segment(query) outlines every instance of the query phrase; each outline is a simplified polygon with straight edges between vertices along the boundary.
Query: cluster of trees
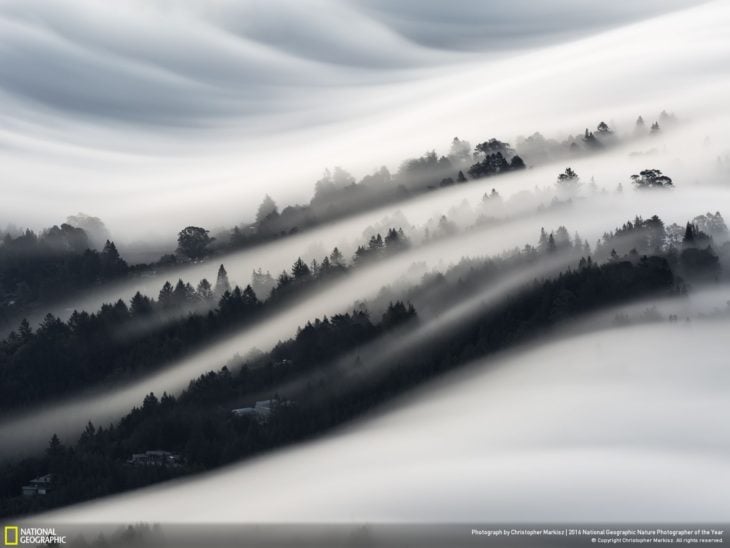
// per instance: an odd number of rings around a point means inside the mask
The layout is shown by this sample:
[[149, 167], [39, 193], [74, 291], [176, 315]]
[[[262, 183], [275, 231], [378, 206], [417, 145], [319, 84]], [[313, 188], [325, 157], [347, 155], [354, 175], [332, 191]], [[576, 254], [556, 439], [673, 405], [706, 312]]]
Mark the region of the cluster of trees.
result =
[[[236, 226], [228, 237], [219, 237], [221, 246], [235, 248], [243, 247], [302, 230], [355, 212], [378, 206], [441, 187], [467, 182], [466, 172], [473, 179], [525, 168], [525, 164], [508, 143], [493, 139], [477, 145], [473, 150], [468, 142], [454, 137], [448, 156], [438, 156], [435, 151], [429, 151], [420, 157], [405, 160], [394, 175], [385, 166], [358, 182], [344, 169], [337, 167], [332, 171], [327, 170], [322, 178], [316, 182], [314, 195], [309, 204], [289, 206], [280, 211], [273, 199], [267, 195], [258, 209], [255, 221], [247, 226]], [[195, 241], [206, 242], [207, 247], [212, 243], [199, 231]]]
[[409, 245], [408, 239], [401, 228], [398, 229], [390, 228], [386, 234], [384, 239], [379, 233], [371, 237], [366, 247], [362, 245], [357, 247], [353, 260], [355, 264], [380, 258], [406, 249]]
[[108, 240], [101, 251], [92, 250], [86, 231], [64, 223], [60, 226], [54, 226], [38, 234], [29, 229], [17, 236], [5, 235], [0, 246], [0, 324], [18, 312], [27, 309], [40, 301], [47, 302], [66, 296], [76, 290], [125, 276], [129, 271], [128, 265], [120, 256], [114, 243]]
[[320, 261], [314, 260], [309, 264], [299, 258], [275, 279], [268, 272], [254, 271], [252, 283], [243, 288], [231, 285], [224, 266], [220, 264], [215, 285], [203, 278], [196, 287], [179, 279], [176, 284], [165, 282], [156, 299], [136, 293], [128, 304], [121, 300], [104, 306], [96, 313], [74, 311], [66, 323], [49, 313], [34, 332], [26, 319], [0, 343], [0, 409], [11, 409], [56, 397], [106, 381], [122, 381], [150, 371], [229, 331], [277, 310], [310, 289], [326, 284], [360, 263], [400, 251], [407, 247], [408, 241], [401, 229], [390, 228], [383, 239], [379, 233], [371, 238], [368, 247], [359, 247], [350, 267], [337, 247]]
[[663, 254], [676, 273], [688, 279], [715, 278], [720, 274], [720, 258], [730, 253], [727, 243], [728, 230], [720, 212], [713, 214], [708, 212], [688, 222], [684, 227], [674, 224], [668, 226], [656, 215], [647, 219], [637, 216], [633, 221], [629, 221], [614, 231], [606, 233], [595, 245], [595, 257], [599, 260], [615, 260], [619, 257], [625, 255], [635, 262], [644, 254]]
[[[658, 169], [646, 169], [637, 174], [630, 175], [630, 181], [637, 190], [670, 189], [674, 186], [671, 178]], [[567, 167], [563, 172], [559, 174], [556, 180], [556, 184], [559, 194], [566, 196], [575, 196], [583, 185], [580, 177], [571, 167]], [[618, 189], [620, 193], [623, 189], [623, 185], [619, 182]]]
[[[518, 155], [531, 165], [578, 157], [618, 144], [620, 140], [618, 132], [609, 126], [605, 121], [600, 121], [593, 131], [587, 127], [581, 135], [569, 135], [562, 140], [550, 139], [537, 132], [527, 137], [519, 137], [516, 141], [516, 151]], [[659, 121], [662, 125], [669, 126], [676, 121], [675, 115], [662, 111], [659, 115], [657, 120], [647, 129], [643, 116], [637, 118], [632, 134], [624, 138], [638, 138], [650, 135], [658, 135], [661, 131]]]
[[[128, 305], [123, 300], [104, 305], [97, 313], [76, 312], [65, 322], [49, 313], [34, 331], [26, 319], [0, 343], [0, 408], [8, 410], [59, 397], [103, 382], [123, 381], [150, 371], [213, 338], [256, 317], [262, 306], [250, 286], [243, 290], [238, 287], [220, 292], [219, 286], [214, 292], [204, 279], [196, 291], [181, 281], [174, 287], [168, 282], [163, 286], [157, 301], [137, 293]], [[194, 302], [211, 307], [207, 313], [179, 315], [179, 307]], [[126, 332], [140, 326], [145, 326], [132, 335]], [[172, 312], [177, 316], [172, 321], [166, 315]]]
[[[68, 503], [136, 487], [141, 484], [211, 468], [321, 433], [439, 374], [528, 338], [548, 334], [553, 326], [600, 307], [655, 293], [677, 291], [677, 281], [666, 258], [659, 256], [642, 257], [637, 262], [625, 258], [600, 265], [586, 257], [579, 266], [551, 279], [535, 282], [455, 330], [438, 333], [406, 354], [400, 354], [392, 367], [371, 369], [355, 350], [384, 335], [419, 325], [415, 309], [404, 302], [391, 302], [377, 324], [363, 307], [357, 311], [311, 322], [300, 329], [295, 338], [278, 344], [271, 352], [196, 379], [179, 397], [149, 395], [141, 406], [107, 429], [90, 425], [79, 441], [65, 446], [55, 438], [45, 454], [6, 465], [0, 472], [0, 512], [5, 515]], [[130, 454], [152, 448], [163, 449], [182, 454], [184, 467], [141, 471], [124, 463]], [[51, 471], [58, 476], [57, 488], [52, 496], [30, 501], [17, 496], [21, 485], [30, 477]], [[231, 410], [270, 397], [276, 402], [267, 421], [248, 416], [236, 416]], [[422, 290], [428, 294], [435, 286], [457, 292], [464, 290], [464, 276], [425, 279]], [[312, 376], [322, 365], [344, 357], [353, 358], [345, 371]], [[357, 376], [357, 382], [344, 384], [342, 374]]]
[[637, 189], [645, 190], [646, 189], [665, 189], [673, 187], [672, 179], [664, 174], [658, 169], [646, 169], [637, 174], [631, 175], [631, 180]]

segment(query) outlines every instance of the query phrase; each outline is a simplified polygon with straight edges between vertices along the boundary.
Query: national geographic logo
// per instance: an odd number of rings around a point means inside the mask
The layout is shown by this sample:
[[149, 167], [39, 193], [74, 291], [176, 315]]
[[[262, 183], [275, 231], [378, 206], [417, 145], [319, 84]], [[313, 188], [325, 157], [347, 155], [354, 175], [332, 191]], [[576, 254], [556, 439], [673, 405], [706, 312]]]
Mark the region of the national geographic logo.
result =
[[19, 526], [4, 526], [4, 546], [17, 546], [19, 543]]
[[57, 534], [55, 528], [40, 528], [32, 527], [4, 526], [3, 533], [3, 538], [4, 546], [35, 545], [58, 544], [66, 544], [66, 536]]

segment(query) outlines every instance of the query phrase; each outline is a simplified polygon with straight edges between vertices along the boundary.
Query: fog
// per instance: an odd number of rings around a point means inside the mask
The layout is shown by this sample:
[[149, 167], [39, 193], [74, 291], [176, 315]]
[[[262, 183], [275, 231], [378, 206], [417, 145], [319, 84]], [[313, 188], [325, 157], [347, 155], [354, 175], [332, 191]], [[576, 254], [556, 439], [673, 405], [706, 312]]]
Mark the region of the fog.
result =
[[[474, 143], [493, 136], [508, 140], [540, 130], [547, 136], [577, 132], [603, 118], [624, 123], [667, 107], [694, 121], [711, 121], [720, 127], [728, 84], [725, 70], [729, 47], [724, 37], [730, 10], [724, 2], [647, 2], [589, 3], [564, 0], [550, 5], [459, 2], [458, 16], [434, 3], [389, 3], [374, 1], [285, 3], [270, 7], [253, 1], [173, 4], [138, 2], [102, 7], [86, 0], [67, 0], [52, 6], [40, 1], [5, 2], [0, 13], [3, 46], [0, 61], [3, 125], [0, 134], [0, 220], [34, 228], [56, 223], [79, 211], [101, 217], [119, 242], [171, 243], [177, 230], [190, 224], [216, 228], [249, 219], [267, 191], [281, 203], [308, 199], [312, 185], [325, 167], [340, 163], [359, 177], [384, 163], [394, 170], [400, 160], [446, 144], [455, 134]], [[646, 36], [667, 37], [648, 42]]]
[[723, 521], [729, 510], [726, 492], [730, 485], [730, 433], [728, 423], [730, 378], [723, 352], [727, 321], [666, 324], [611, 330], [566, 338], [477, 363], [447, 379], [441, 379], [392, 405], [388, 411], [322, 439], [195, 478], [72, 507], [38, 518], [58, 522], [281, 522], [283, 516], [289, 522], [483, 522], [486, 515], [491, 522], [592, 521]]

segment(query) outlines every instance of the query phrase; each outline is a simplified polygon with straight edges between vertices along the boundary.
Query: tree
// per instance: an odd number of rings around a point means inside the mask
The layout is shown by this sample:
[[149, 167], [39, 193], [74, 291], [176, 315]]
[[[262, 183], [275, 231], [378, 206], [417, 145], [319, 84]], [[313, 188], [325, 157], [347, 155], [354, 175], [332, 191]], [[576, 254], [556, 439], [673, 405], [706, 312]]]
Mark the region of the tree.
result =
[[272, 291], [276, 286], [276, 282], [268, 270], [265, 274], [260, 267], [258, 270], [254, 270], [252, 274], [252, 279], [251, 286], [255, 293], [263, 299], [268, 298]]
[[634, 131], [637, 135], [646, 133], [645, 132], [645, 122], [642, 116], [638, 116], [638, 117], [635, 124], [635, 129]]
[[394, 228], [390, 228], [384, 240], [385, 247], [389, 250], [397, 250], [402, 249], [406, 247], [408, 242], [401, 228], [397, 230]]
[[525, 169], [526, 165], [523, 160], [519, 155], [516, 155], [511, 158], [510, 163], [510, 169], [513, 170], [518, 170]]
[[693, 219], [693, 223], [703, 232], [715, 238], [726, 238], [728, 233], [728, 229], [722, 216], [719, 211], [714, 214], [707, 212], [706, 214], [698, 216]]
[[178, 252], [186, 256], [191, 259], [198, 259], [204, 256], [207, 252], [207, 247], [215, 240], [209, 236], [209, 231], [201, 227], [189, 226], [178, 233]]
[[259, 224], [269, 217], [278, 215], [278, 209], [273, 199], [267, 194], [264, 198], [257, 211], [256, 218], [256, 223]]
[[213, 292], [212, 287], [210, 283], [207, 279], [203, 278], [199, 283], [197, 287], [196, 293], [199, 299], [203, 301], [210, 301], [213, 297]]
[[63, 454], [64, 447], [60, 440], [58, 436], [54, 433], [51, 438], [48, 446], [46, 450], [46, 453], [49, 457], [54, 458], [59, 456]]
[[331, 253], [329, 258], [330, 258], [331, 263], [338, 266], [342, 266], [343, 264], [343, 256], [338, 247], [335, 247]]
[[557, 248], [565, 248], [571, 246], [571, 242], [569, 233], [565, 226], [559, 226], [554, 235], [554, 241]]
[[253, 309], [260, 304], [256, 294], [251, 285], [247, 285], [245, 289], [243, 290], [241, 298], [244, 306], [247, 310]]
[[159, 303], [162, 308], [165, 309], [171, 308], [174, 304], [174, 289], [172, 285], [169, 281], [166, 281], [159, 293], [158, 300]]
[[19, 329], [19, 333], [21, 340], [25, 341], [29, 339], [33, 335], [33, 331], [27, 319], [25, 317], [20, 323]]
[[101, 274], [104, 278], [110, 278], [121, 275], [126, 273], [128, 266], [126, 262], [121, 258], [113, 241], [107, 240], [99, 257], [100, 258]]
[[190, 304], [195, 294], [195, 290], [193, 288], [189, 283], [185, 283], [182, 279], [179, 279], [173, 291], [173, 298], [176, 305], [179, 306]]
[[133, 297], [130, 302], [131, 306], [131, 313], [135, 316], [142, 316], [148, 314], [152, 311], [152, 304], [149, 298], [142, 295], [138, 290]]
[[664, 174], [658, 169], [645, 169], [638, 174], [631, 175], [631, 181], [637, 189], [667, 189], [673, 187], [672, 179]]
[[564, 172], [559, 174], [556, 181], [556, 185], [561, 191], [572, 194], [578, 190], [582, 183], [579, 176], [571, 167], [567, 167]]
[[644, 225], [647, 235], [646, 246], [647, 244], [647, 250], [653, 253], [659, 253], [664, 245], [666, 238], [666, 232], [663, 221], [656, 215], [655, 215], [645, 221]]
[[323, 199], [339, 190], [355, 184], [354, 177], [338, 165], [333, 172], [326, 170], [322, 178], [315, 183], [315, 193], [313, 202]]
[[586, 128], [582, 140], [588, 147], [593, 148], [600, 148], [602, 145], [600, 141], [595, 137], [594, 133], [590, 131]]
[[457, 137], [454, 137], [451, 144], [450, 151], [448, 156], [451, 162], [456, 166], [466, 166], [471, 159], [471, 144], [467, 141], [461, 140]]
[[500, 141], [497, 139], [493, 138], [488, 141], [477, 144], [475, 148], [474, 156], [476, 160], [482, 159], [492, 154], [498, 153], [505, 157], [510, 157], [516, 153], [508, 143]]
[[307, 264], [299, 257], [292, 266], [291, 270], [293, 278], [297, 280], [309, 277], [311, 275], [311, 271]]
[[604, 136], [608, 136], [612, 134], [613, 134], [613, 132], [605, 122], [601, 121], [598, 125], [597, 127], [597, 131], [599, 135]]
[[543, 226], [541, 228], [540, 234], [538, 242], [538, 250], [543, 253], [548, 250], [548, 236]]
[[72, 226], [84, 230], [88, 237], [90, 242], [95, 249], [103, 247], [105, 241], [109, 240], [111, 236], [108, 230], [100, 218], [87, 215], [80, 212], [76, 215], [67, 217], [67, 223]]
[[368, 250], [373, 252], [377, 254], [384, 248], [384, 242], [382, 237], [380, 233], [376, 235], [371, 237], [368, 244]]
[[215, 295], [220, 298], [226, 291], [230, 291], [231, 287], [228, 279], [227, 272], [222, 263], [218, 270], [215, 288]]

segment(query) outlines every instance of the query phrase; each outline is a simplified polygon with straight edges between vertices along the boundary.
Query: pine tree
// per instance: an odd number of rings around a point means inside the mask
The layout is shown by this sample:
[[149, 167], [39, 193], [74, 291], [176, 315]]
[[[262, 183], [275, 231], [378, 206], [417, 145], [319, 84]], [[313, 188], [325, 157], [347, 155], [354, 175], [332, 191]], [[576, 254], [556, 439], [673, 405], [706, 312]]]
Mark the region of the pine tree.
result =
[[209, 281], [204, 277], [199, 283], [196, 290], [196, 293], [199, 299], [203, 301], [210, 301], [213, 297], [213, 290], [211, 285]]
[[228, 278], [227, 272], [223, 264], [221, 264], [218, 270], [215, 288], [215, 295], [219, 297], [223, 295], [226, 291], [230, 291], [231, 287]]
[[343, 265], [343, 256], [338, 247], [335, 247], [330, 255], [330, 259], [332, 263], [333, 264], [339, 266]]
[[303, 260], [299, 257], [292, 266], [291, 270], [293, 278], [298, 280], [311, 276], [311, 270]]
[[159, 303], [162, 308], [165, 309], [172, 307], [174, 303], [174, 297], [173, 295], [174, 291], [173, 287], [169, 281], [166, 281], [159, 293], [158, 300]]

